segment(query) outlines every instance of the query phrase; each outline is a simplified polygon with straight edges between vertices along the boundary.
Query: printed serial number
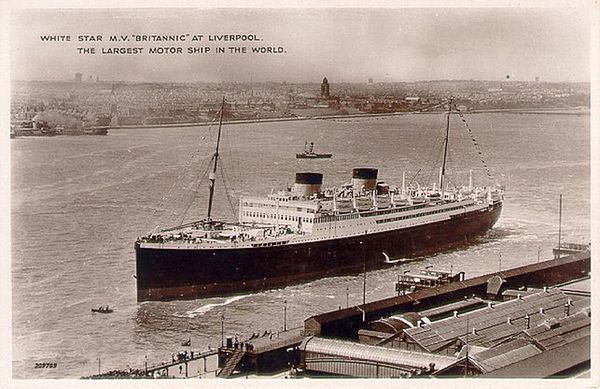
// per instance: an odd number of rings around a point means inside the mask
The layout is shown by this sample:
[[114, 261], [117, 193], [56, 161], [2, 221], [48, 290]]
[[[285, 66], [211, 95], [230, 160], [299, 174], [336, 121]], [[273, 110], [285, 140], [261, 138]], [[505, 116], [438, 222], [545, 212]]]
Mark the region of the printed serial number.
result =
[[55, 368], [57, 367], [57, 363], [35, 363], [34, 369], [35, 368]]

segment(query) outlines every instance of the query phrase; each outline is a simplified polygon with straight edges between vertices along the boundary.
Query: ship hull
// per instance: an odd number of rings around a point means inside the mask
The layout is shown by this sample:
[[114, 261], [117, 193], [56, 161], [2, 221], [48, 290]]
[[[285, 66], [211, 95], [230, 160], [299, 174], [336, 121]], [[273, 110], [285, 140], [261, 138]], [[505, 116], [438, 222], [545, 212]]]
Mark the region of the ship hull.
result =
[[301, 154], [296, 154], [296, 158], [303, 159], [322, 159], [331, 158], [333, 154], [308, 154], [305, 153]]
[[136, 246], [137, 301], [151, 301], [188, 299], [244, 293], [285, 286], [326, 277], [356, 274], [366, 270], [373, 270], [391, 266], [386, 260], [383, 251], [391, 258], [408, 258], [430, 254], [442, 250], [467, 244], [474, 238], [492, 228], [500, 216], [502, 206], [500, 202], [481, 211], [455, 216], [448, 220], [402, 229], [343, 238], [267, 247], [219, 249], [172, 249]]

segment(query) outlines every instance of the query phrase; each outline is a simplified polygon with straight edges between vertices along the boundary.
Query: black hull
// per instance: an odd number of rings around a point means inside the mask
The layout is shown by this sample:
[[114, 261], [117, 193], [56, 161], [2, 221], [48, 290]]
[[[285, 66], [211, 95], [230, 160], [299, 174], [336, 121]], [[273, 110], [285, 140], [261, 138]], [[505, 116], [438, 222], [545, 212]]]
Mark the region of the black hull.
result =
[[449, 220], [405, 229], [366, 235], [314, 242], [259, 248], [242, 248], [211, 250], [141, 248], [136, 243], [136, 261], [137, 301], [175, 300], [228, 295], [290, 285], [319, 278], [361, 273], [363, 269], [372, 270], [392, 266], [384, 261], [383, 251], [392, 259], [400, 257], [406, 258], [429, 254], [445, 249], [466, 244], [473, 238], [489, 230], [500, 217], [502, 202], [479, 212], [473, 212], [455, 217]]

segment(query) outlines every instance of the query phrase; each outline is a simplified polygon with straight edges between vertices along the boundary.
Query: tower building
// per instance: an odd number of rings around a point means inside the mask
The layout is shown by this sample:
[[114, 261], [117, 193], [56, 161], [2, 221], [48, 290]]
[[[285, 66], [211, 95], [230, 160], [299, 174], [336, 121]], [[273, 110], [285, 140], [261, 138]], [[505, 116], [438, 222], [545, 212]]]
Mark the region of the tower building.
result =
[[325, 98], [329, 98], [330, 97], [329, 84], [327, 78], [324, 78], [321, 85], [321, 97]]

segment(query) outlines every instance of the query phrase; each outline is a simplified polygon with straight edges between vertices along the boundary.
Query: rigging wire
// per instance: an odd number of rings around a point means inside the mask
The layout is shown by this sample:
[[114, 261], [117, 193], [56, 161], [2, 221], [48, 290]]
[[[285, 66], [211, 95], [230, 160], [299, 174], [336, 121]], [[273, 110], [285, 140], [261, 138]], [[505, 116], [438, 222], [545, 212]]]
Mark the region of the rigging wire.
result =
[[170, 199], [177, 186], [183, 181], [182, 177], [189, 172], [188, 171], [195, 159], [201, 151], [201, 146], [205, 143], [203, 143], [210, 134], [212, 124], [215, 120], [213, 119], [210, 125], [206, 129], [203, 134], [196, 148], [192, 153], [185, 164], [182, 169], [178, 169], [179, 173], [167, 193], [167, 194], [162, 197], [160, 202], [153, 212], [153, 217], [155, 217], [157, 211], [163, 207], [165, 202]]
[[[475, 151], [483, 166], [484, 171], [488, 179], [492, 182], [494, 182], [494, 178], [488, 166], [480, 145], [476, 138], [463, 113], [458, 107], [456, 103], [452, 103], [452, 107], [459, 116], [465, 127], [475, 149]], [[430, 157], [426, 160], [433, 160], [432, 155], [437, 155], [438, 156], [433, 163], [427, 176], [427, 181], [429, 181], [440, 161], [440, 147], [444, 147], [437, 144], [439, 143], [434, 143], [433, 151], [430, 153]], [[427, 108], [429, 109], [434, 109], [448, 103], [448, 101], [444, 101], [444, 102]], [[411, 184], [418, 174], [411, 180]], [[452, 183], [452, 185], [456, 188], [456, 184]], [[452, 165], [450, 162], [446, 165]]]
[[482, 163], [483, 167], [488, 179], [492, 182], [494, 182], [494, 178], [490, 171], [489, 167], [488, 167], [482, 152], [481, 148], [463, 114], [459, 108], [454, 103], [454, 107], [458, 113], [463, 123], [466, 128], [474, 146]]
[[[432, 175], [435, 174], [437, 175], [438, 166], [441, 166], [442, 153], [444, 146], [444, 137], [440, 138], [434, 137], [435, 140], [429, 152], [429, 157], [425, 160], [433, 161], [431, 167], [427, 176], [427, 181], [430, 181]], [[446, 106], [448, 102], [447, 100], [442, 100], [441, 102], [430, 106], [425, 109], [420, 110], [420, 112], [432, 112], [435, 108], [443, 107], [444, 109], [443, 113], [447, 112], [446, 111]], [[433, 160], [435, 155], [436, 160]], [[437, 178], [435, 180], [437, 183]]]
[[[191, 207], [194, 202], [198, 197], [200, 184], [203, 179], [207, 177], [212, 164], [218, 156], [214, 153], [211, 158], [208, 162], [204, 172], [200, 177], [196, 186], [193, 197], [191, 198], [184, 211], [182, 215], [180, 225], [187, 215]], [[230, 181], [224, 172], [223, 163], [218, 165], [218, 169], [215, 173], [219, 173], [225, 189], [225, 194], [231, 209], [231, 212], [234, 217], [236, 216], [236, 208], [233, 204], [232, 199], [229, 192]], [[225, 106], [223, 106], [221, 110], [225, 110]], [[216, 118], [212, 121], [214, 122], [217, 120]], [[229, 137], [231, 138], [235, 140], [235, 137]], [[223, 162], [223, 158], [221, 155], [221, 159]], [[197, 210], [200, 212], [200, 209]]]
[[[441, 166], [441, 162], [444, 146], [444, 141], [435, 141], [434, 146], [435, 150], [432, 149], [431, 155], [428, 160], [432, 161], [427, 173], [426, 180], [427, 183], [432, 182], [437, 182], [438, 180], [437, 176], [439, 171], [439, 166]], [[433, 154], [437, 156], [434, 161], [432, 159]]]
[[413, 176], [410, 180], [407, 185], [407, 187], [410, 187], [414, 181], [421, 171], [423, 169], [419, 169]]
[[[239, 154], [233, 152], [239, 150], [239, 145], [237, 141], [237, 137], [233, 133], [231, 137], [226, 138], [229, 143], [229, 147], [226, 147], [226, 151], [222, 158], [222, 165], [226, 167], [222, 169], [221, 177], [225, 178], [224, 172], [227, 171], [227, 175], [229, 180], [229, 183], [233, 182], [242, 183], [241, 175], [237, 168], [237, 165], [243, 166], [239, 158]], [[227, 191], [227, 195], [231, 195], [234, 191]]]
[[231, 195], [230, 194], [230, 185], [229, 181], [224, 172], [222, 164], [220, 167], [220, 171], [223, 183], [225, 194], [233, 216], [234, 216], [235, 219], [236, 213], [236, 209], [233, 203], [233, 200]]
[[235, 132], [237, 127], [229, 127], [230, 136], [223, 139], [230, 145], [225, 148], [226, 152], [230, 159], [230, 166], [229, 170], [234, 174], [234, 178], [237, 178], [236, 164], [240, 161], [234, 160], [233, 156], [232, 151], [239, 150], [238, 140], [238, 136], [236, 136]]
[[[443, 137], [441, 139], [435, 136], [427, 157], [424, 161], [430, 161], [431, 164], [429, 166], [426, 170], [427, 174], [425, 176], [425, 183], [438, 181], [438, 175], [439, 167], [441, 163], [443, 151], [445, 141]], [[427, 111], [432, 110], [439, 107], [444, 107], [448, 104], [448, 100], [444, 100], [439, 103], [431, 106], [427, 108]], [[411, 181], [411, 184], [418, 174], [418, 171]]]
[[[432, 138], [435, 140], [431, 143], [427, 157], [423, 160], [429, 162], [429, 165], [425, 168], [424, 183], [426, 184], [432, 181], [432, 176], [434, 182], [438, 182], [437, 176], [437, 172], [441, 163], [444, 145], [444, 138], [440, 138], [436, 136]], [[419, 172], [416, 174], [411, 181], [411, 183], [415, 179]]]
[[[191, 195], [183, 212], [181, 212], [181, 220], [184, 220], [188, 214], [189, 210], [198, 198], [199, 193], [201, 184], [205, 183], [205, 180], [207, 176], [207, 172], [210, 167], [211, 159], [206, 159], [199, 165], [198, 169], [195, 170], [197, 174], [191, 181], [193, 188], [188, 190], [187, 187], [184, 192]], [[200, 217], [200, 207], [197, 208], [198, 213], [198, 217]], [[175, 215], [176, 209], [173, 213], [174, 217]]]
[[[154, 217], [158, 209], [161, 209], [166, 201], [172, 198], [176, 189], [181, 187], [181, 183], [185, 182], [184, 177], [189, 174], [192, 166], [197, 164], [196, 160], [199, 158], [201, 152], [203, 152], [202, 146], [208, 144], [204, 141], [210, 137], [210, 133], [216, 120], [214, 117], [205, 128], [206, 128], [197, 144], [197, 146], [188, 159], [183, 168], [178, 169], [178, 173], [176, 178], [166, 195], [162, 197], [159, 206], [154, 211]], [[182, 216], [182, 221], [185, 217], [187, 212], [192, 204], [188, 204]], [[171, 217], [175, 217], [178, 210], [173, 209], [170, 214]], [[207, 163], [207, 159], [201, 163], [200, 168], [202, 169], [194, 169], [194, 171], [202, 170], [203, 165]], [[195, 200], [193, 196], [191, 201]], [[200, 177], [197, 174], [196, 177]]]
[[191, 207], [195, 202], [197, 200], [199, 191], [200, 185], [203, 181], [203, 178], [207, 177], [211, 166], [211, 162], [213, 161], [214, 156], [207, 163], [203, 173], [199, 176], [200, 178], [196, 181], [196, 185], [193, 191], [193, 195], [189, 201], [184, 211], [181, 216], [179, 223], [180, 226], [183, 222], [188, 213], [188, 212]]

